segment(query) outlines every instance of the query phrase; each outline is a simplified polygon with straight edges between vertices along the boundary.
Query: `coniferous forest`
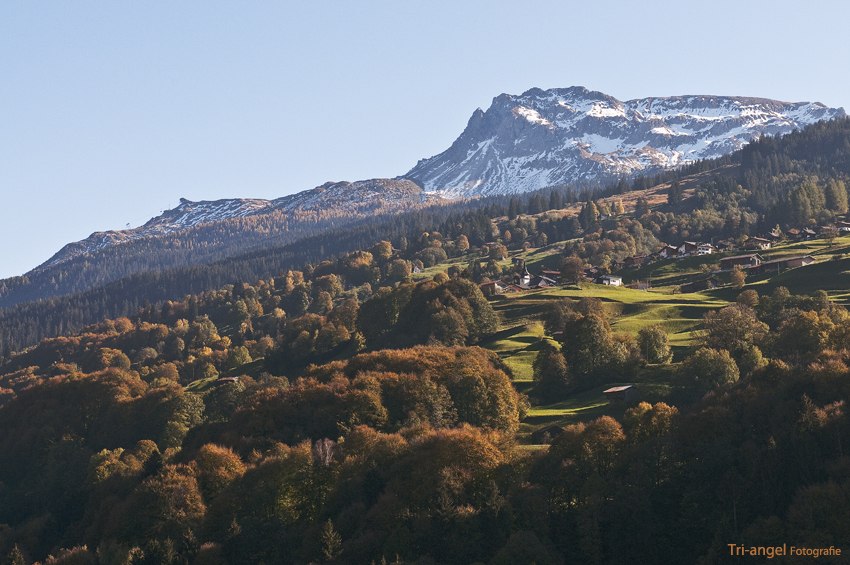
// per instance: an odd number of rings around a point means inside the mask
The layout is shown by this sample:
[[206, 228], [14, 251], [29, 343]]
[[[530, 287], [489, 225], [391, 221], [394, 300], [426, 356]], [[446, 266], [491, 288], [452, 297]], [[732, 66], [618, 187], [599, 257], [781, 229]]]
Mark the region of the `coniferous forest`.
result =
[[[0, 563], [103, 564], [595, 564], [722, 563], [778, 557], [789, 563], [846, 563], [850, 550], [850, 241], [839, 229], [848, 212], [850, 120], [822, 122], [779, 138], [764, 138], [729, 156], [660, 175], [619, 180], [603, 186], [554, 187], [533, 193], [423, 208], [329, 230], [305, 231], [298, 240], [198, 264], [158, 262], [175, 246], [237, 227], [209, 225], [189, 237], [115, 247], [101, 256], [74, 260], [49, 275], [70, 281], [49, 285], [42, 276], [0, 282], [0, 473]], [[757, 252], [744, 247], [753, 236], [774, 235], [773, 247], [757, 249], [765, 263], [806, 255], [813, 263], [776, 272], [720, 268], [724, 259]], [[667, 246], [724, 240], [731, 250], [665, 261], [656, 255]], [[122, 252], [163, 267], [126, 274]], [[640, 391], [640, 398], [609, 402], [604, 392], [625, 385]], [[533, 289], [521, 280], [525, 268], [558, 283]], [[623, 279], [629, 288], [589, 282], [598, 275]], [[710, 281], [701, 292], [687, 293], [689, 283]]]

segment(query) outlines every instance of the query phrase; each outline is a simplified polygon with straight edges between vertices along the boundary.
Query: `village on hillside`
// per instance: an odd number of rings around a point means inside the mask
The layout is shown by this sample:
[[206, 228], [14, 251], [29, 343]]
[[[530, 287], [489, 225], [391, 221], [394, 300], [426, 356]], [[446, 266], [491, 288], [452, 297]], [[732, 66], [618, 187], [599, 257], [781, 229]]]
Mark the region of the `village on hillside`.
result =
[[[816, 261], [812, 255], [803, 254], [766, 260], [758, 252], [768, 250], [781, 243], [790, 244], [820, 239], [831, 242], [850, 231], [850, 222], [840, 220], [830, 224], [813, 228], [792, 228], [783, 232], [778, 229], [760, 235], [742, 238], [737, 242], [730, 238], [714, 242], [683, 241], [679, 246], [663, 244], [651, 254], [638, 254], [613, 262], [610, 267], [584, 266], [579, 280], [572, 280], [559, 270], [539, 269], [533, 275], [529, 270], [523, 257], [513, 257], [512, 262], [515, 272], [498, 280], [487, 280], [478, 284], [483, 293], [488, 296], [556, 287], [573, 282], [580, 282], [645, 290], [651, 287], [651, 281], [640, 280], [625, 284], [624, 277], [629, 271], [661, 261], [675, 260], [696, 256], [723, 254], [715, 268], [707, 272], [706, 277], [679, 285], [677, 291], [684, 293], [698, 292], [718, 286], [717, 275], [739, 269], [747, 275], [771, 274], [812, 264]], [[741, 253], [733, 255], [728, 254], [736, 251]], [[502, 259], [508, 258], [506, 253]]]

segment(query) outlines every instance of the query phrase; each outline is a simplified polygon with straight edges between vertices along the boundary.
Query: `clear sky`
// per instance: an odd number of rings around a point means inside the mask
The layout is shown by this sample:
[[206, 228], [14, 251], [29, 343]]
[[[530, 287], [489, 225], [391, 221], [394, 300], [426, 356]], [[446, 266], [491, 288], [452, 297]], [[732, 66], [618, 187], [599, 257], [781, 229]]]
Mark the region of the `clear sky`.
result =
[[791, 101], [818, 101], [850, 110], [850, 76], [847, 72], [849, 3], [830, 1], [745, 0], [701, 2], [441, 1], [207, 2], [167, 1], [121, 2], [5, 0], [0, 11], [0, 277], [19, 275], [48, 259], [66, 243], [82, 239], [95, 231], [136, 227], [183, 197], [194, 200], [240, 197], [274, 198], [332, 181], [396, 176], [452, 144], [477, 106], [485, 109], [499, 93], [579, 85], [625, 100], [639, 97], [696, 94], [755, 96]]

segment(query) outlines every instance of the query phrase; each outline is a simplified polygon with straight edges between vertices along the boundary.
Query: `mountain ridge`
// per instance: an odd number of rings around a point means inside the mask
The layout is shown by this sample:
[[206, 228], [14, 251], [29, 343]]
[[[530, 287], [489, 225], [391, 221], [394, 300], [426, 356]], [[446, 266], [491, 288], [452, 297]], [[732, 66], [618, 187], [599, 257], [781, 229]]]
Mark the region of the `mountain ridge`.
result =
[[582, 87], [563, 89], [530, 89], [520, 95], [502, 94], [494, 98], [489, 110], [476, 109], [461, 134], [447, 150], [430, 158], [421, 160], [407, 173], [399, 177], [411, 179], [425, 190], [450, 198], [506, 193], [520, 193], [560, 184], [572, 185], [580, 182], [609, 180], [617, 177], [651, 173], [730, 153], [762, 135], [784, 134], [821, 120], [846, 117], [844, 108], [829, 108], [818, 102], [783, 102], [766, 98], [705, 95], [653, 97], [621, 101], [607, 94]]
[[408, 180], [384, 179], [371, 179], [357, 182], [328, 182], [316, 188], [271, 200], [246, 198], [222, 199], [211, 201], [191, 201], [182, 197], [177, 207], [165, 211], [138, 228], [94, 232], [86, 239], [67, 244], [49, 259], [26, 274], [31, 274], [68, 261], [78, 256], [111, 246], [125, 243], [148, 237], [162, 236], [207, 223], [236, 218], [279, 212], [293, 216], [301, 214], [312, 214], [328, 216], [340, 216], [358, 214], [372, 214], [424, 205], [441, 201], [442, 196], [424, 193], [415, 183]]

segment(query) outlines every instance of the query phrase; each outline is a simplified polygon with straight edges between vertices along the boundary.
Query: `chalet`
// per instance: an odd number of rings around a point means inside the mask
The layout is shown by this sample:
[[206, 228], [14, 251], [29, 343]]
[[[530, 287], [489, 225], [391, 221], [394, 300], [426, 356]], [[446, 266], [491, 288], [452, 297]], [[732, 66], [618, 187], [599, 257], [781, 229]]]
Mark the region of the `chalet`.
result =
[[814, 258], [810, 255], [806, 255], [804, 256], [800, 256], [784, 259], [783, 260], [786, 268], [794, 268], [803, 266], [807, 266], [815, 262]]
[[815, 262], [814, 258], [810, 255], [798, 256], [787, 258], [779, 259], [762, 263], [756, 266], [750, 267], [749, 272], [755, 274], [765, 273], [800, 267], [809, 265]]
[[613, 387], [604, 391], [609, 404], [622, 403], [630, 403], [637, 400], [640, 396], [637, 387], [634, 385], [628, 385], [624, 386]]
[[735, 249], [735, 243], [730, 240], [723, 240], [718, 242], [716, 246], [719, 251], [729, 251]]
[[836, 221], [834, 224], [837, 229], [842, 232], [850, 231], [850, 222], [842, 221]]
[[687, 241], [678, 247], [677, 251], [679, 256], [689, 256], [697, 253], [699, 245], [695, 242], [687, 242]]
[[804, 228], [801, 232], [801, 238], [804, 240], [809, 240], [817, 237], [817, 233], [813, 229], [809, 228]]
[[421, 273], [423, 269], [416, 265], [413, 265], [411, 271], [412, 269], [412, 273]]
[[678, 248], [668, 245], [664, 245], [660, 251], [659, 256], [664, 259], [672, 258], [678, 256]]
[[510, 291], [510, 289], [508, 285], [500, 281], [492, 281], [488, 282], [482, 283], [479, 286], [483, 294], [490, 295], [503, 294]]
[[704, 255], [711, 254], [714, 248], [711, 244], [707, 243], [700, 243], [697, 247], [697, 255]]
[[599, 269], [596, 267], [590, 267], [585, 269], [583, 275], [584, 273], [584, 278], [586, 282], [594, 282], [599, 275]]
[[621, 277], [610, 275], [602, 275], [595, 280], [596, 284], [600, 284], [612, 286], [621, 286], [623, 285]]
[[782, 234], [780, 233], [772, 232], [768, 232], [768, 233], [764, 235], [764, 238], [772, 242], [776, 242], [781, 240], [782, 238]]
[[823, 226], [820, 226], [815, 230], [819, 237], [829, 237], [832, 230], [836, 231], [838, 235], [843, 235], [847, 232], [850, 232], [850, 227], [839, 227], [837, 222]]
[[786, 237], [791, 240], [796, 241], [800, 240], [801, 236], [801, 234], [800, 230], [793, 228], [788, 230], [785, 233]]
[[745, 249], [759, 249], [763, 250], [771, 248], [771, 241], [765, 238], [755, 237], [750, 237], [745, 241], [743, 245]]
[[680, 292], [685, 293], [690, 293], [713, 289], [717, 286], [713, 280], [711, 278], [705, 279], [691, 282], [680, 285]]
[[722, 258], [720, 262], [720, 270], [731, 270], [735, 265], [739, 265], [743, 267], [752, 267], [758, 265], [763, 262], [763, 258], [759, 254], [751, 254]]
[[549, 288], [553, 287], [558, 286], [557, 281], [548, 277], [537, 275], [539, 276], [532, 277], [527, 284], [530, 289], [545, 288]]
[[531, 433], [531, 438], [532, 444], [548, 444], [553, 439], [559, 435], [565, 430], [561, 427], [556, 425], [548, 425]]
[[632, 267], [637, 267], [644, 264], [648, 261], [649, 257], [650, 256], [643, 254], [639, 255], [635, 255], [631, 257], [627, 257], [624, 261], [625, 266]]

